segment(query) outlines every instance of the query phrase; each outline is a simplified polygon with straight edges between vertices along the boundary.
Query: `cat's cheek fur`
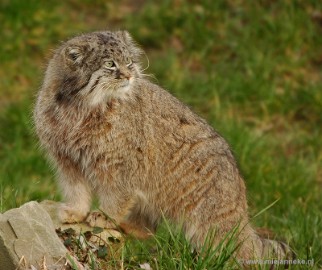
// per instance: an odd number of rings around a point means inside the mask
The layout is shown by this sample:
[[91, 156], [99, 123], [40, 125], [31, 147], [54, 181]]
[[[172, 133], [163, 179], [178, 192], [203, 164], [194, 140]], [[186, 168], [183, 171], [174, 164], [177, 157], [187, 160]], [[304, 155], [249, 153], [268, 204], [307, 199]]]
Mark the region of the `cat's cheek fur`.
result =
[[111, 83], [109, 84], [114, 86], [112, 87], [107, 87], [108, 83], [109, 82], [104, 82], [104, 79], [101, 80], [97, 86], [93, 90], [88, 93], [88, 91], [85, 91], [85, 95], [87, 92], [87, 100], [90, 107], [97, 107], [97, 106], [105, 104], [113, 99], [123, 100], [127, 100], [130, 96], [132, 87], [133, 87], [134, 82], [134, 78], [130, 78], [128, 82], [123, 82]]
[[96, 89], [96, 90], [91, 97], [89, 103], [91, 107], [96, 107], [100, 105], [103, 105], [109, 102], [113, 99], [123, 100], [127, 100], [130, 96], [131, 89], [131, 85], [126, 85], [128, 86], [121, 87], [117, 89], [111, 90], [107, 90], [103, 88], [99, 89]]

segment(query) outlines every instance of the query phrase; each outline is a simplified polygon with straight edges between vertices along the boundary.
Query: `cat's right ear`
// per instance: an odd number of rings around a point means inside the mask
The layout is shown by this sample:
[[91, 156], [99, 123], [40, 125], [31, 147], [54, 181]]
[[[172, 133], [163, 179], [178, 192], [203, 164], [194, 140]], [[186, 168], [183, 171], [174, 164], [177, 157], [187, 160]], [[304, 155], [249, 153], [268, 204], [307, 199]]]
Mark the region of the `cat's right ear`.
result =
[[65, 60], [68, 64], [76, 65], [80, 65], [81, 64], [83, 59], [84, 59], [83, 52], [82, 48], [78, 46], [69, 46], [64, 49], [63, 53]]

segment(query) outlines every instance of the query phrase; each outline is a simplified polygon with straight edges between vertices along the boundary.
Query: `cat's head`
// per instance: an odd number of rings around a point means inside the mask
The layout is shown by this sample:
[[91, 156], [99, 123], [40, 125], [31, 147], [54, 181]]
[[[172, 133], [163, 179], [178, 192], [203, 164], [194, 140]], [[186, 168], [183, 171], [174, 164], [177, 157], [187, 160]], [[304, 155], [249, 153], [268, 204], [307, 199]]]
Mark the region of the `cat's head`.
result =
[[114, 98], [121, 99], [130, 94], [133, 85], [136, 79], [140, 77], [140, 70], [139, 61], [142, 51], [134, 43], [127, 31], [121, 31], [113, 32], [106, 31], [102, 32], [95, 32], [79, 36], [71, 39], [64, 43], [56, 52], [47, 69], [44, 85], [44, 89], [52, 83], [56, 87], [50, 89], [56, 91], [54, 100], [58, 103], [82, 104], [94, 107], [100, 104], [104, 104]]

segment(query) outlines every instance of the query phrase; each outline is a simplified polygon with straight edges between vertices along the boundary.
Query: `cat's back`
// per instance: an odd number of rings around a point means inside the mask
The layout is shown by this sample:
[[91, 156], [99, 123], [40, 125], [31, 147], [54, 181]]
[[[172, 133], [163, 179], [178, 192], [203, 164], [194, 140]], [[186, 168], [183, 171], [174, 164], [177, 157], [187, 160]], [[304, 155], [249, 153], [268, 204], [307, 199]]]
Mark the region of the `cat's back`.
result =
[[200, 142], [207, 142], [208, 146], [213, 149], [215, 148], [219, 151], [224, 151], [229, 150], [229, 147], [225, 140], [220, 136], [218, 132], [211, 127], [206, 121], [195, 113], [188, 106], [184, 104], [171, 94], [159, 86], [146, 80], [138, 80], [136, 92], [138, 103], [140, 107], [141, 121], [143, 130], [146, 130], [152, 134], [149, 135], [151, 140], [156, 140], [156, 143], [167, 143], [171, 144], [171, 140], [175, 145], [188, 144], [203, 144]]
[[[158, 86], [146, 81], [140, 81], [137, 86], [139, 102], [142, 107], [144, 118], [142, 129], [144, 130], [146, 141], [145, 153], [152, 172], [148, 179], [154, 179], [154, 183], [149, 182], [146, 186], [152, 186], [151, 193], [158, 198], [159, 207], [171, 215], [175, 215], [178, 207], [190, 212], [205, 206], [205, 211], [211, 211], [212, 204], [217, 203], [218, 207], [230, 201], [237, 203], [238, 198], [245, 200], [241, 195], [245, 188], [238, 170], [237, 165], [229, 146], [225, 140], [203, 119], [165, 90]], [[211, 202], [204, 204], [204, 200], [214, 200]], [[194, 200], [185, 200], [189, 197]]]
[[216, 167], [215, 171], [224, 173], [227, 179], [239, 178], [239, 174], [236, 162], [228, 144], [219, 133], [215, 130], [203, 119], [196, 114], [187, 106], [181, 102], [167, 91], [156, 85], [142, 79], [138, 84], [138, 95], [142, 109], [142, 128], [149, 155], [155, 166], [168, 171], [171, 176], [172, 173], [183, 175], [190, 169], [193, 175], [197, 178], [203, 178], [198, 174], [206, 174], [211, 170]]

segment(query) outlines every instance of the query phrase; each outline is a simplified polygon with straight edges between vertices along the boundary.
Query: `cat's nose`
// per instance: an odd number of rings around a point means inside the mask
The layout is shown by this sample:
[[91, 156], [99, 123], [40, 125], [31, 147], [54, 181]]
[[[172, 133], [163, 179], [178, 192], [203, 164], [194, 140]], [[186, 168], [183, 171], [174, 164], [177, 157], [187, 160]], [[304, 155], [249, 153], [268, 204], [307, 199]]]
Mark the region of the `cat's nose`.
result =
[[131, 74], [130, 73], [126, 73], [125, 72], [124, 77], [129, 80], [131, 78]]
[[119, 79], [123, 79], [125, 78], [129, 80], [131, 77], [131, 76], [130, 72], [124, 71], [122, 71], [118, 70], [116, 74], [116, 78]]

